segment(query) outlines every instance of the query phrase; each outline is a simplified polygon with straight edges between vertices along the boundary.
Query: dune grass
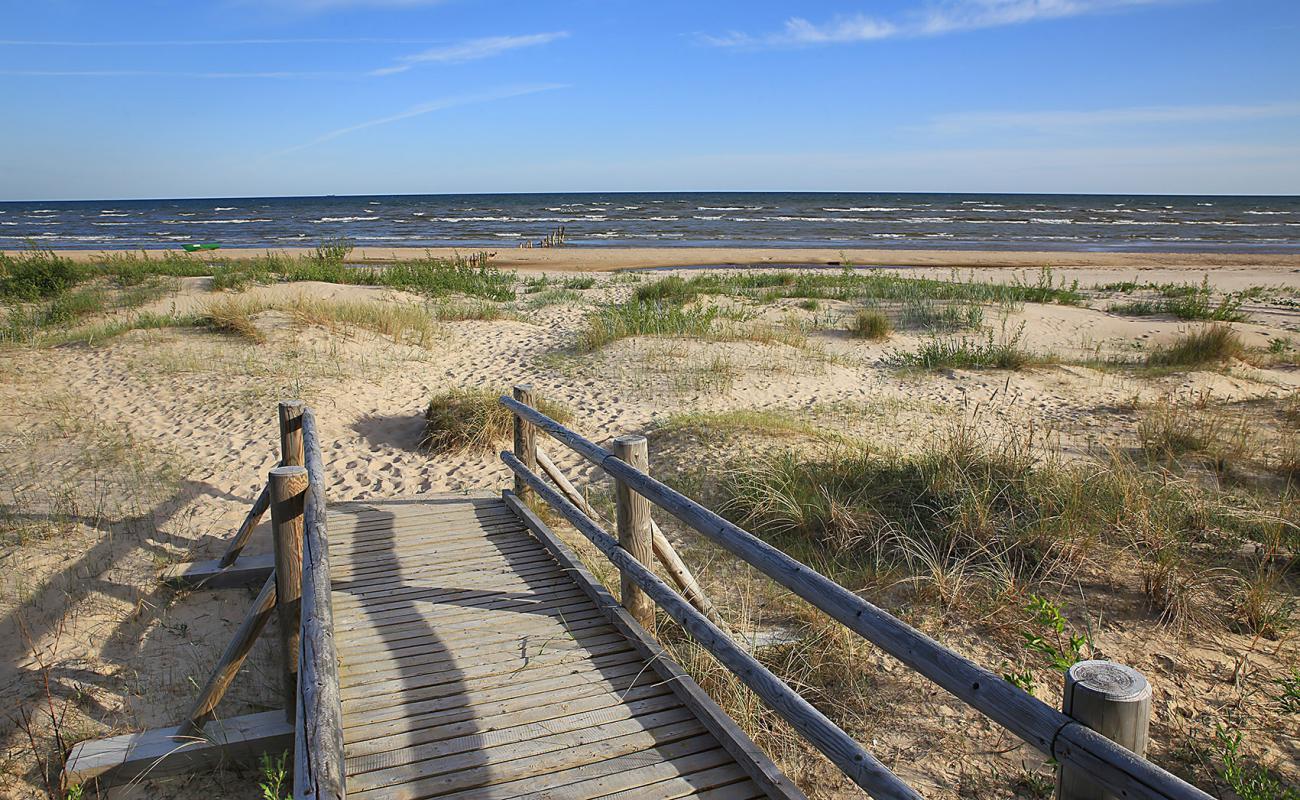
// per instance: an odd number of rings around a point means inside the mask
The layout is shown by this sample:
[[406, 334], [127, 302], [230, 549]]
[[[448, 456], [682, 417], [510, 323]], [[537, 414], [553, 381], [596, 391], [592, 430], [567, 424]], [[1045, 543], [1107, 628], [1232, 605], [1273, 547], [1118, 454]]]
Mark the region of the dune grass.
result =
[[1184, 320], [1197, 320], [1227, 322], [1244, 320], [1246, 315], [1240, 311], [1244, 298], [1241, 294], [1230, 293], [1222, 297], [1216, 304], [1213, 300], [1213, 292], [1206, 275], [1200, 285], [1190, 284], [1151, 286], [1163, 295], [1160, 299], [1131, 301], [1112, 305], [1107, 309], [1112, 313], [1134, 316], [1147, 316], [1165, 314]]
[[938, 337], [927, 340], [911, 351], [896, 351], [886, 356], [883, 362], [888, 366], [926, 370], [955, 369], [991, 369], [1014, 370], [1053, 363], [1053, 357], [1033, 352], [1021, 346], [1023, 327], [1008, 335], [1005, 331], [999, 339], [990, 330], [984, 339], [969, 337], [948, 338]]
[[[455, 452], [488, 453], [513, 436], [514, 415], [499, 403], [499, 397], [511, 395], [508, 387], [494, 388], [457, 388], [434, 394], [426, 407], [424, 433], [421, 444], [435, 452]], [[544, 414], [561, 422], [572, 420], [573, 412], [565, 405], [543, 398], [538, 401], [538, 408]]]
[[715, 329], [715, 323], [725, 318], [736, 319], [744, 318], [735, 313], [726, 311], [717, 306], [687, 307], [674, 303], [637, 299], [607, 307], [589, 316], [585, 329], [581, 332], [577, 345], [580, 352], [592, 352], [620, 339], [638, 336], [680, 336], [702, 338], [709, 336]]
[[638, 287], [634, 299], [684, 304], [704, 295], [728, 295], [752, 298], [764, 302], [782, 298], [834, 299], [847, 301], [884, 300], [904, 302], [921, 300], [990, 303], [1022, 303], [1027, 302], [1077, 304], [1084, 300], [1075, 283], [1067, 285], [1057, 281], [1049, 269], [1042, 269], [1033, 280], [1021, 279], [1007, 284], [958, 279], [955, 273], [952, 280], [905, 277], [881, 272], [846, 269], [836, 272], [821, 270], [749, 271], [726, 273], [704, 273], [687, 278], [671, 276]]
[[783, 410], [773, 409], [733, 409], [719, 412], [682, 412], [674, 414], [657, 426], [656, 431], [666, 433], [688, 433], [713, 439], [724, 438], [743, 433], [777, 438], [794, 437], [824, 438], [828, 435], [817, 425]]
[[1214, 324], [1205, 326], [1181, 335], [1168, 345], [1153, 349], [1146, 358], [1146, 365], [1154, 367], [1192, 367], [1218, 364], [1231, 359], [1242, 357], [1246, 352], [1246, 348], [1239, 334], [1226, 324]]
[[879, 311], [869, 310], [863, 310], [856, 313], [852, 318], [848, 327], [849, 335], [853, 338], [872, 340], [881, 340], [889, 338], [893, 332], [893, 325], [888, 316]]

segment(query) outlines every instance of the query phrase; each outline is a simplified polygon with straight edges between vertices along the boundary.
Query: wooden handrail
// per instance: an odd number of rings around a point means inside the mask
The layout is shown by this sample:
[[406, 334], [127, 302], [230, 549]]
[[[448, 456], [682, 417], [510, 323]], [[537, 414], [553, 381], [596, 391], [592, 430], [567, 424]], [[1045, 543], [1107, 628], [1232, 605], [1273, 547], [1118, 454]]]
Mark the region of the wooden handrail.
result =
[[842, 586], [678, 492], [626, 464], [610, 452], [527, 405], [502, 396], [500, 403], [517, 415], [565, 445], [691, 527], [968, 704], [1047, 755], [1087, 771], [1099, 784], [1120, 797], [1156, 800], [1211, 800], [1210, 796], [1154, 764], [1121, 747], [969, 659], [944, 646]]
[[560, 513], [601, 551], [622, 574], [634, 582], [697, 641], [857, 784], [877, 798], [919, 800], [920, 796], [844, 731], [827, 718], [781, 679], [772, 673], [628, 552], [607, 532], [509, 452], [501, 452], [501, 458], [517, 477]]
[[305, 520], [302, 547], [302, 585], [299, 658], [296, 710], [294, 774], [294, 800], [342, 800], [346, 797], [342, 716], [331, 598], [331, 587], [328, 552], [327, 509], [324, 472], [318, 431], [314, 414], [308, 407], [302, 410], [302, 432], [309, 483], [305, 500]]

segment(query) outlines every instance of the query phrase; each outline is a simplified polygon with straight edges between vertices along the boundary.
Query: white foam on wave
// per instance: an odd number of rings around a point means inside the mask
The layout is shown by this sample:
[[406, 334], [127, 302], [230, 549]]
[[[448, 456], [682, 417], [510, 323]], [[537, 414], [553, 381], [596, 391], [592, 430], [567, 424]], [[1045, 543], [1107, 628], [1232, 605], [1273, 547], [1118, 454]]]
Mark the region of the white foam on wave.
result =
[[222, 211], [237, 210], [238, 207], [215, 207], [214, 211]]
[[1050, 218], [1032, 217], [1029, 222], [1041, 224], [1074, 224], [1074, 220], [1061, 218]]
[[380, 221], [382, 218], [372, 217], [323, 217], [312, 221], [315, 223], [348, 222], [373, 221]]
[[193, 225], [216, 224], [240, 224], [263, 223], [272, 222], [273, 220], [266, 218], [258, 218], [256, 219], [234, 219], [212, 220], [161, 220], [162, 224], [169, 225]]
[[654, 217], [645, 218], [650, 221], [679, 221], [681, 217], [673, 216], [667, 216], [665, 217], [658, 216]]
[[1253, 215], [1290, 215], [1297, 212], [1285, 211], [1270, 211], [1248, 210], [1242, 213]]
[[[694, 215], [692, 218], [697, 220], [712, 221], [721, 220], [723, 216]], [[739, 219], [735, 221], [744, 221]]]
[[824, 207], [820, 210], [828, 212], [878, 212], [901, 211], [908, 211], [913, 209], [909, 207], [881, 207], [874, 206], [870, 207]]
[[695, 210], [706, 211], [743, 211], [762, 210], [765, 206], [760, 205], [758, 206], [738, 206], [716, 207], [699, 206]]

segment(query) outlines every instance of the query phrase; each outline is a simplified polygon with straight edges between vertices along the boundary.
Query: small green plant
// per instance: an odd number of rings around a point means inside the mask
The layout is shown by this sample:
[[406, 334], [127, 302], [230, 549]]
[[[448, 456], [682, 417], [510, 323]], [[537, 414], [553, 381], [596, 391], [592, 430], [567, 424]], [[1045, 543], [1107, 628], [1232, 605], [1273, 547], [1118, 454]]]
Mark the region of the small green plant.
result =
[[1300, 791], [1283, 783], [1266, 769], [1245, 763], [1242, 752], [1243, 732], [1218, 724], [1215, 734], [1223, 764], [1220, 774], [1221, 778], [1241, 800], [1300, 800]]
[[1032, 622], [1053, 637], [1050, 641], [1041, 634], [1033, 631], [1022, 632], [1025, 647], [1028, 651], [1039, 653], [1046, 657], [1050, 668], [1064, 673], [1085, 657], [1084, 652], [1093, 648], [1090, 637], [1086, 632], [1082, 634], [1066, 633], [1068, 622], [1061, 613], [1060, 607], [1037, 595], [1031, 595], [1026, 610], [1033, 615]]
[[800, 300], [796, 305], [798, 308], [808, 311], [816, 311], [819, 309], [820, 305], [818, 300], [811, 298]]
[[286, 800], [288, 796], [287, 791], [288, 785], [287, 752], [275, 757], [265, 752], [260, 758], [259, 763], [261, 778], [258, 784], [263, 800]]
[[1300, 667], [1293, 667], [1289, 674], [1272, 682], [1279, 688], [1279, 693], [1276, 697], [1277, 703], [1282, 711], [1293, 714], [1300, 714]]
[[354, 249], [354, 244], [351, 239], [344, 237], [324, 239], [315, 249], [314, 255], [315, 261], [331, 264], [342, 264]]
[[896, 351], [886, 356], [883, 362], [888, 366], [917, 368], [927, 370], [950, 369], [1000, 369], [1015, 370], [1039, 364], [1049, 363], [1051, 359], [1030, 352], [1020, 346], [1023, 335], [1023, 325], [1013, 333], [996, 340], [991, 330], [983, 340], [969, 337], [951, 338], [933, 338], [923, 343], [914, 351]]
[[872, 340], [879, 340], [888, 338], [893, 333], [893, 327], [888, 317], [878, 311], [864, 310], [857, 313], [851, 321], [848, 329], [851, 337]]
[[593, 276], [579, 276], [567, 279], [563, 283], [563, 288], [570, 290], [584, 290], [589, 289], [595, 286], [596, 280]]

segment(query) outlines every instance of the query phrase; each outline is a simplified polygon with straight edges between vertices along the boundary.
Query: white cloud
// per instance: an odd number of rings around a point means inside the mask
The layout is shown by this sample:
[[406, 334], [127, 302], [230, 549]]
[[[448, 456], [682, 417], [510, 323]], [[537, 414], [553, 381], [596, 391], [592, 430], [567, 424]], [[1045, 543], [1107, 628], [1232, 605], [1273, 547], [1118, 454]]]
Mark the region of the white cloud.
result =
[[134, 48], [147, 47], [241, 46], [272, 45], [353, 45], [386, 44], [394, 45], [433, 44], [441, 40], [428, 39], [355, 37], [351, 38], [328, 38], [277, 38], [166, 40], [116, 40], [94, 41], [59, 40], [0, 40], [0, 46], [69, 47], [130, 47]]
[[925, 129], [931, 132], [946, 135], [965, 135], [975, 131], [1010, 129], [1021, 131], [1058, 133], [1064, 131], [1087, 128], [1178, 123], [1206, 123], [1275, 118], [1300, 117], [1300, 103], [1266, 103], [1250, 105], [1149, 106], [1101, 109], [1016, 112], [970, 112], [946, 114], [935, 117]]
[[796, 47], [863, 42], [891, 38], [907, 38], [937, 36], [957, 32], [1063, 18], [1143, 6], [1179, 2], [1184, 0], [943, 0], [923, 10], [892, 20], [860, 14], [837, 17], [821, 25], [799, 17], [789, 18], [779, 32], [756, 35], [738, 32], [700, 37], [704, 43], [720, 47], [753, 48]]
[[459, 63], [491, 57], [516, 49], [543, 45], [567, 37], [569, 32], [559, 31], [525, 35], [484, 37], [433, 48], [419, 53], [402, 57], [397, 65], [374, 70], [371, 75], [387, 75], [406, 71], [421, 63]]
[[552, 90], [567, 88], [567, 84], [540, 84], [534, 85], [510, 87], [474, 94], [447, 97], [421, 104], [395, 114], [365, 121], [330, 131], [305, 142], [278, 151], [275, 155], [281, 155], [321, 144], [355, 132], [452, 108], [468, 105], [478, 104]]

